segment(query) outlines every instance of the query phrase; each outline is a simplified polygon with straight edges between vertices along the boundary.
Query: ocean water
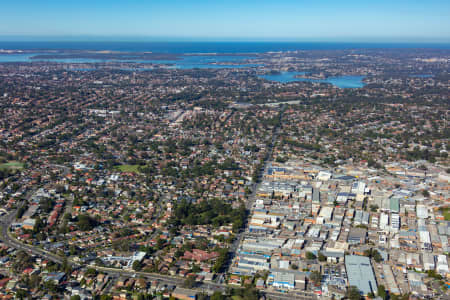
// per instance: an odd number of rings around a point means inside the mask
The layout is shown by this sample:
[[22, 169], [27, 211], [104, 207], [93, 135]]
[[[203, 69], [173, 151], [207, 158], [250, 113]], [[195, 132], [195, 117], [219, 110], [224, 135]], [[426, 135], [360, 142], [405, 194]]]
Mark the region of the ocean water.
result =
[[[243, 55], [235, 56], [218, 56], [208, 55], [182, 56], [177, 60], [139, 60], [133, 59], [129, 60], [119, 59], [104, 59], [82, 58], [67, 58], [31, 59], [35, 54], [26, 53], [26, 54], [0, 54], [0, 62], [40, 62], [45, 61], [63, 63], [100, 63], [113, 62], [144, 63], [163, 64], [168, 65], [173, 68], [183, 69], [204, 68], [212, 68], [216, 69], [225, 68], [244, 68], [261, 66], [258, 64], [247, 63], [244, 61], [253, 57]], [[221, 64], [219, 63], [232, 63], [230, 64]]]
[[391, 49], [396, 48], [423, 48], [450, 49], [450, 43], [355, 43], [333, 42], [121, 42], [67, 41], [63, 42], [59, 41], [0, 41], [0, 49], [47, 50], [51, 49], [54, 50], [69, 49], [76, 50], [101, 50], [120, 51], [143, 52], [145, 51], [163, 53], [253, 53], [284, 51], [309, 50], [357, 49], [370, 48], [387, 48]]
[[0, 62], [31, 62], [30, 57], [34, 56], [37, 54], [33, 54], [27, 53], [29, 54], [1, 54], [0, 52]]
[[330, 77], [324, 80], [324, 82], [326, 82], [331, 83], [331, 84], [340, 88], [361, 88], [366, 84], [362, 81], [364, 78], [364, 76], [339, 76], [337, 77]]
[[[63, 42], [47, 41], [29, 41], [25, 42], [11, 41], [0, 41], [0, 50], [28, 50], [34, 53], [18, 54], [0, 54], [0, 62], [27, 62], [36, 61], [29, 58], [48, 50], [80, 50], [136, 52], [147, 52], [180, 54], [180, 60], [123, 60], [76, 58], [64, 58], [42, 59], [38, 61], [48, 61], [66, 63], [104, 63], [110, 61], [163, 64], [170, 68], [186, 69], [201, 68], [248, 68], [261, 66], [245, 62], [252, 57], [252, 53], [258, 53], [305, 50], [366, 49], [401, 49], [405, 50], [415, 48], [450, 49], [450, 44], [386, 43], [349, 43], [317, 42], [105, 42], [92, 42], [70, 41]], [[294, 76], [302, 73], [290, 72], [286, 72], [276, 75], [262, 75], [261, 78], [284, 83], [295, 81], [327, 82], [341, 88], [359, 88], [364, 86], [363, 76], [345, 76], [333, 77], [321, 80], [317, 79], [295, 78]], [[182, 54], [198, 54], [192, 56]], [[219, 64], [225, 62], [233, 64]], [[221, 54], [219, 57], [213, 54]], [[141, 70], [149, 70], [147, 67]]]
[[285, 83], [297, 81], [302, 81], [301, 78], [295, 78], [296, 75], [303, 75], [306, 73], [304, 72], [282, 72], [278, 74], [271, 74], [263, 75], [259, 75], [259, 77], [270, 81], [274, 81], [282, 83]]

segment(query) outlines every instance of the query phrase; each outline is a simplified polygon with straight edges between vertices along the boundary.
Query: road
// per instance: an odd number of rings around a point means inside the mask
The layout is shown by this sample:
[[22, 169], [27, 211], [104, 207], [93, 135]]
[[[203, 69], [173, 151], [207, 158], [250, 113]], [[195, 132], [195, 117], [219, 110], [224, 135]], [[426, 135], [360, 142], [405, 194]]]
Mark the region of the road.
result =
[[[59, 264], [63, 264], [63, 258], [55, 254], [35, 246], [23, 243], [11, 235], [9, 228], [15, 219], [17, 210], [11, 210], [8, 214], [3, 216], [0, 221], [0, 240], [10, 247], [27, 252]], [[141, 272], [137, 272], [132, 270], [128, 270], [86, 265], [68, 259], [67, 261], [72, 267], [81, 268], [79, 267], [93, 268], [108, 275], [111, 279], [119, 277], [142, 277], [151, 280], [157, 280], [166, 284], [178, 286], [182, 286], [185, 279], [177, 277], [151, 273]], [[301, 299], [316, 299], [309, 294], [299, 292], [293, 293], [282, 293], [274, 291], [260, 291], [270, 299], [282, 300]], [[201, 290], [226, 291], [228, 286], [226, 284], [213, 282], [198, 282], [195, 288]], [[264, 170], [266, 169], [268, 161], [272, 154], [273, 146], [279, 131], [278, 127], [274, 132], [271, 145], [265, 160]], [[246, 204], [247, 208], [250, 209], [254, 200], [256, 193], [256, 183], [251, 195]], [[233, 254], [236, 252], [243, 235], [243, 230], [233, 248]], [[64, 175], [68, 174], [70, 170], [68, 167], [57, 165], [53, 166], [63, 168]], [[27, 192], [26, 199], [29, 200], [37, 189]], [[18, 204], [18, 208], [26, 203], [22, 202]], [[107, 285], [111, 289], [112, 282]]]
[[0, 239], [7, 245], [16, 249], [22, 250], [48, 259], [58, 263], [62, 263], [62, 258], [54, 254], [46, 251], [37, 247], [32, 246], [21, 242], [15, 239], [11, 234], [8, 229], [11, 224], [15, 219], [16, 215], [16, 209], [7, 215], [1, 220], [0, 224], [1, 228], [0, 233]]
[[[263, 162], [263, 165], [261, 169], [261, 175], [258, 177], [262, 177], [266, 170], [271, 160], [272, 155], [274, 146], [277, 139], [280, 131], [280, 127], [278, 125], [273, 131], [271, 142], [268, 146], [269, 147]], [[237, 251], [239, 246], [242, 242], [244, 238], [245, 234], [248, 230], [248, 219], [243, 228], [238, 234], [235, 240], [230, 248], [230, 261], [234, 260]], [[252, 186], [252, 193], [248, 196], [245, 205], [251, 216], [252, 211], [253, 203], [255, 203], [257, 190], [260, 183], [255, 182]], [[283, 112], [284, 106], [280, 107], [280, 125]], [[233, 264], [230, 262], [228, 272]]]
[[[314, 293], [310, 292], [306, 292], [299, 291], [288, 293], [284, 293], [273, 291], [264, 291], [264, 294], [270, 297], [270, 299], [316, 299], [317, 297]], [[243, 230], [240, 231], [235, 240], [230, 248], [230, 261], [228, 268], [228, 273], [231, 273], [232, 262], [236, 256], [237, 251], [244, 238], [246, 233], [248, 233], [248, 219], [244, 226]], [[280, 126], [277, 126], [274, 130], [272, 136], [271, 142], [268, 149], [267, 153], [264, 159], [260, 177], [265, 173], [271, 161], [274, 146], [278, 138], [280, 131]], [[252, 187], [252, 192], [247, 199], [245, 205], [251, 216], [254, 202], [256, 201], [256, 194], [260, 181], [258, 183], [254, 183]], [[284, 105], [281, 105], [280, 110], [280, 125], [283, 114]]]
[[[15, 219], [16, 211], [14, 210], [3, 217], [0, 223], [1, 228], [0, 233], [0, 239], [5, 244], [13, 248], [25, 251], [28, 253], [33, 254], [54, 262], [61, 264], [63, 263], [63, 259], [59, 256], [55, 254], [31, 245], [25, 244], [19, 241], [12, 236], [8, 229], [11, 224]], [[132, 270], [128, 270], [109, 268], [96, 266], [84, 265], [78, 263], [71, 260], [66, 261], [74, 267], [80, 267], [93, 268], [106, 274], [111, 277], [142, 277], [151, 280], [157, 280], [164, 283], [178, 286], [182, 286], [184, 282], [184, 278], [143, 272], [136, 272]], [[288, 294], [271, 291], [260, 291], [271, 299], [288, 300], [293, 298], [296, 299], [311, 299], [311, 297], [301, 297], [294, 294]], [[225, 291], [228, 285], [212, 282], [198, 282], [195, 288], [202, 290]]]

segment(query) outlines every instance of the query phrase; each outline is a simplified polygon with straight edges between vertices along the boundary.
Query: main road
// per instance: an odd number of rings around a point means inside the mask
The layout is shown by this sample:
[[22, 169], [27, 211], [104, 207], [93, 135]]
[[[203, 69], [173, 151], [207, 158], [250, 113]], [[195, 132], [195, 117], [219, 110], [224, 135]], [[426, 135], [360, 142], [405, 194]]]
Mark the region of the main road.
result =
[[[13, 237], [9, 230], [16, 217], [17, 210], [11, 210], [8, 214], [3, 216], [0, 220], [0, 240], [8, 246], [43, 258], [56, 263], [62, 264], [64, 260], [73, 267], [79, 268], [83, 267], [87, 268], [91, 268], [104, 273], [112, 277], [134, 277], [139, 276], [151, 280], [157, 280], [166, 284], [178, 286], [182, 286], [185, 279], [178, 277], [170, 276], [159, 274], [120, 269], [95, 266], [81, 264], [72, 260], [63, 258], [53, 253], [32, 245], [27, 244], [20, 241]], [[275, 291], [261, 290], [260, 292], [270, 299], [278, 300], [305, 299], [316, 299], [314, 294], [306, 292], [299, 292], [283, 293]], [[195, 287], [197, 290], [226, 291], [228, 285], [222, 283], [210, 282], [198, 282]], [[266, 165], [272, 154], [273, 144], [277, 137], [279, 128], [277, 128], [272, 138], [272, 143], [266, 157], [265, 163]], [[26, 199], [29, 200], [35, 191], [35, 189], [27, 193]], [[246, 207], [251, 208], [252, 202], [247, 200]], [[256, 185], [255, 190], [252, 192], [253, 196], [248, 198], [254, 200], [254, 193], [256, 192]], [[237, 249], [238, 243], [233, 250], [233, 255]], [[65, 167], [64, 173], [68, 173], [69, 169]], [[24, 203], [19, 203], [18, 207], [24, 205]], [[237, 241], [241, 241], [242, 233]]]
[[[247, 209], [251, 215], [253, 204], [256, 199], [256, 195], [257, 189], [260, 183], [259, 182], [261, 178], [267, 169], [271, 159], [273, 153], [273, 149], [278, 137], [280, 131], [281, 119], [282, 119], [284, 106], [280, 106], [279, 121], [278, 125], [273, 130], [271, 140], [269, 145], [260, 170], [257, 170], [259, 175], [257, 179], [258, 182], [254, 182], [252, 188], [252, 192], [247, 198], [245, 205]], [[248, 229], [248, 219], [245, 224], [243, 229], [238, 233], [235, 240], [230, 248], [230, 261], [232, 261], [235, 257], [240, 244], [241, 244]], [[231, 269], [232, 265], [230, 262], [228, 272]]]
[[[14, 220], [16, 211], [14, 210], [4, 217], [0, 223], [1, 228], [0, 233], [0, 240], [10, 247], [27, 252], [54, 262], [61, 264], [63, 263], [63, 258], [55, 254], [40, 248], [20, 242], [11, 235], [8, 229], [11, 224]], [[145, 278], [149, 280], [157, 280], [166, 284], [178, 286], [182, 286], [184, 282], [183, 278], [158, 274], [128, 270], [84, 265], [70, 260], [66, 261], [74, 267], [80, 267], [93, 268], [99, 271], [107, 274], [112, 277], [136, 277], [136, 276]], [[311, 299], [311, 297], [294, 294], [286, 294], [273, 291], [263, 291], [261, 292], [271, 299], [289, 300], [287, 299]], [[211, 282], [198, 282], [195, 288], [202, 290], [225, 291], [228, 285]]]
[[[283, 116], [284, 104], [280, 106], [279, 117], [279, 121], [278, 125], [274, 128], [270, 143], [268, 146], [267, 152], [262, 163], [261, 169], [257, 171], [260, 172], [258, 178], [257, 177], [258, 182], [253, 183], [252, 189], [252, 193], [248, 196], [245, 205], [247, 209], [251, 214], [254, 203], [256, 199], [256, 194], [260, 181], [261, 177], [263, 176], [271, 162], [274, 147], [279, 135], [281, 128], [281, 120]], [[263, 293], [268, 296], [272, 299], [316, 299], [317, 295], [311, 292], [301, 291], [292, 292], [288, 293], [284, 293], [273, 291], [264, 291]], [[238, 233], [235, 240], [230, 248], [230, 261], [227, 272], [230, 273], [233, 264], [232, 262], [236, 256], [239, 246], [242, 242], [248, 230], [248, 219], [245, 224], [243, 229]]]

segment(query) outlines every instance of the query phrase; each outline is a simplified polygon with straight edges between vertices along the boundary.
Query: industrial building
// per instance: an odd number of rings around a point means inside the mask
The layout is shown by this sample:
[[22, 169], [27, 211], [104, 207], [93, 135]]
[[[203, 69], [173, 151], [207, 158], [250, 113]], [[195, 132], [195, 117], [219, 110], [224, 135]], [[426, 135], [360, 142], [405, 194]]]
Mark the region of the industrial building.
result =
[[377, 289], [377, 284], [371, 263], [369, 258], [364, 256], [350, 255], [345, 255], [345, 263], [349, 284], [351, 286], [356, 286], [364, 296], [370, 293], [376, 293]]

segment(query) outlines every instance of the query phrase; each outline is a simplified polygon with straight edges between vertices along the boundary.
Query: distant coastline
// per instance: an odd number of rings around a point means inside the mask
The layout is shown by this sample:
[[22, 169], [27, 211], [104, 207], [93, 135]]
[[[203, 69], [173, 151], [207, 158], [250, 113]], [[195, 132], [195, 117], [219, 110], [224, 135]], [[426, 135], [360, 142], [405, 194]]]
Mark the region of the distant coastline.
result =
[[199, 55], [207, 53], [217, 55], [239, 53], [261, 53], [312, 50], [334, 50], [357, 49], [393, 49], [397, 48], [402, 49], [422, 49], [424, 48], [450, 50], [450, 43], [358, 43], [336, 42], [87, 42], [77, 41], [71, 42], [67, 41], [63, 42], [47, 41], [0, 41], [0, 49], [7, 50], [22, 50], [26, 51], [53, 50], [64, 50], [107, 51], [132, 52], [148, 52], [178, 54]]

